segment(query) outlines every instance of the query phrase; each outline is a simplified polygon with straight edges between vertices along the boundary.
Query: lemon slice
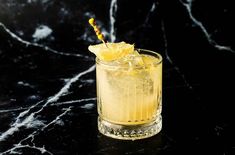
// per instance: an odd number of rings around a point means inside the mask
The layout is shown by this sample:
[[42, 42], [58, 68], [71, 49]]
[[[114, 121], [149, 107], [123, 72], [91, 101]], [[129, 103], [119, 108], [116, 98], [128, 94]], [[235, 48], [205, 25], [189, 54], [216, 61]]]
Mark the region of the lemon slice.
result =
[[96, 45], [91, 45], [88, 47], [89, 51], [90, 51], [96, 55], [100, 60], [105, 61], [111, 61], [119, 59], [125, 56], [134, 52], [134, 45], [128, 44], [124, 42], [121, 42], [117, 43], [105, 43], [107, 44], [107, 48], [103, 43]]

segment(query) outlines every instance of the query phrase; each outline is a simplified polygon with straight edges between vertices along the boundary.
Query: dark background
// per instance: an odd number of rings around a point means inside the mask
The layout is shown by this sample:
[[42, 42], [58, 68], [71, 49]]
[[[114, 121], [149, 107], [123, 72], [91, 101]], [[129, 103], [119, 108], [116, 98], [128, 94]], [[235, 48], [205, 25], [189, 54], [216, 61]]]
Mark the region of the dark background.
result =
[[[235, 34], [235, 25], [233, 21], [235, 17], [234, 6], [231, 1], [193, 0], [114, 0], [110, 1], [105, 0], [0, 0], [0, 154], [142, 154], [202, 154], [229, 155], [235, 154], [234, 98]], [[107, 138], [98, 133], [97, 128], [96, 96], [94, 60], [95, 56], [87, 50], [88, 45], [99, 43], [92, 29], [87, 22], [90, 17], [95, 18], [107, 40], [111, 41], [111, 28], [115, 30], [115, 42], [122, 41], [134, 43], [136, 47], [152, 50], [160, 53], [164, 59], [163, 82], [163, 129], [159, 134], [151, 138], [139, 141], [121, 141]], [[34, 37], [35, 31], [46, 27], [50, 32], [42, 38]], [[113, 11], [115, 22], [111, 24], [110, 11]]]

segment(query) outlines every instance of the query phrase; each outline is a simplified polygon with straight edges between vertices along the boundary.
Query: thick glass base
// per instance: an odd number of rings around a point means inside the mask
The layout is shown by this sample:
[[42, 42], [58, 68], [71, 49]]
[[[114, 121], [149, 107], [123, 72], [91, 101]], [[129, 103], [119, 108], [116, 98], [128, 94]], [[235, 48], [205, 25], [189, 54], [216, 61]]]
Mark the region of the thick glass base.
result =
[[160, 114], [154, 121], [145, 124], [137, 125], [126, 125], [114, 124], [102, 119], [103, 118], [98, 117], [98, 129], [103, 135], [117, 139], [128, 140], [134, 140], [147, 138], [155, 135], [161, 131], [162, 127], [162, 118]]

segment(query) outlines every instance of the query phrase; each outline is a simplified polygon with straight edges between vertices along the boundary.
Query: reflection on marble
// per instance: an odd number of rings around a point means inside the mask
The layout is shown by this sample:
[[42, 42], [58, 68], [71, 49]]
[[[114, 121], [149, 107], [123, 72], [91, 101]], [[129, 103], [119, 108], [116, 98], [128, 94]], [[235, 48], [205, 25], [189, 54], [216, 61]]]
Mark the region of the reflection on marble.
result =
[[[234, 36], [229, 34], [234, 33], [234, 27], [230, 25], [230, 21], [234, 14], [233, 10], [227, 2], [202, 2], [198, 0], [174, 1], [166, 0], [162, 1], [158, 0], [144, 1], [138, 0], [82, 1], [28, 0], [18, 1], [0, 0], [0, 149], [0, 154], [135, 154], [202, 154], [206, 151], [210, 154], [233, 154], [235, 150], [233, 119], [233, 113], [230, 102], [231, 96], [225, 86], [229, 87], [233, 78], [230, 72], [234, 65]], [[135, 43], [136, 47], [149, 49], [159, 52], [164, 57], [163, 90], [163, 129], [161, 133], [151, 138], [138, 141], [123, 141], [111, 139], [103, 136], [97, 131], [97, 123], [95, 73], [95, 60], [93, 55], [87, 51], [87, 45], [99, 43], [87, 22], [90, 17], [95, 17], [108, 41], [123, 41]], [[213, 95], [206, 94], [211, 101], [204, 104], [202, 97], [202, 90], [210, 91]], [[220, 67], [225, 69], [218, 74], [218, 59], [220, 63]], [[221, 18], [212, 15], [222, 11]], [[225, 82], [215, 84], [212, 79]], [[205, 78], [206, 86], [202, 86], [203, 82]], [[221, 93], [215, 90], [226, 90]]]

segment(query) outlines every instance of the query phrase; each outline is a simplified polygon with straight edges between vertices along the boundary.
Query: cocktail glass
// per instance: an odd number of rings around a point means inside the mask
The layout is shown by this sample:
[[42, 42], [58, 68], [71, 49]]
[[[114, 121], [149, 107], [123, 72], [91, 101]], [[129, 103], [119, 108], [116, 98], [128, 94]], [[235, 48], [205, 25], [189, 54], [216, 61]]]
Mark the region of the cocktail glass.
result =
[[96, 59], [96, 69], [97, 89], [97, 93], [98, 123], [98, 129], [102, 134], [113, 138], [127, 140], [132, 140], [141, 139], [153, 136], [160, 132], [162, 127], [162, 118], [161, 114], [162, 106], [162, 58], [160, 54], [149, 50], [141, 49], [137, 49], [139, 55], [135, 57], [113, 62], [104, 62], [97, 58]]

